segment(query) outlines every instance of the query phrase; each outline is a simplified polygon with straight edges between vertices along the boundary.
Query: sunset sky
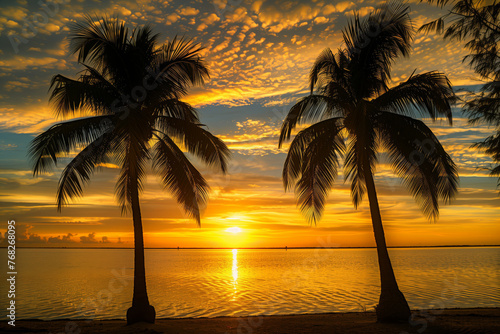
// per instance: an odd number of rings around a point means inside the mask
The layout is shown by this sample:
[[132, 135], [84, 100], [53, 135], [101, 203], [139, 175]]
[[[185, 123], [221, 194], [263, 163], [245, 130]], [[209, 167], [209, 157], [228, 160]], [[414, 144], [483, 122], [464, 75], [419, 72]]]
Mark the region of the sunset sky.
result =
[[[195, 162], [211, 185], [211, 197], [203, 216], [201, 228], [187, 218], [169, 194], [162, 191], [155, 176], [149, 176], [141, 200], [146, 247], [216, 247], [375, 246], [367, 200], [355, 211], [351, 201], [349, 187], [341, 175], [328, 200], [323, 218], [316, 226], [310, 226], [297, 209], [293, 193], [284, 193], [280, 174], [288, 147], [277, 149], [279, 129], [286, 113], [298, 99], [308, 93], [308, 73], [315, 59], [324, 48], [338, 49], [341, 45], [341, 31], [356, 9], [362, 15], [369, 14], [380, 1], [328, 1], [266, 0], [162, 1], [148, 0], [116, 1], [66, 0], [53, 1], [1, 0], [0, 17], [0, 209], [3, 222], [0, 231], [5, 232], [8, 219], [16, 219], [18, 244], [26, 246], [79, 246], [133, 247], [132, 217], [122, 216], [114, 196], [114, 187], [118, 174], [117, 165], [108, 164], [95, 174], [83, 197], [58, 213], [55, 204], [56, 187], [64, 163], [51, 174], [33, 178], [26, 149], [33, 137], [57, 121], [48, 103], [48, 87], [53, 74], [61, 74], [75, 78], [82, 67], [68, 50], [69, 27], [86, 13], [117, 16], [127, 21], [130, 27], [149, 23], [160, 35], [161, 43], [178, 35], [196, 39], [204, 48], [203, 55], [211, 72], [211, 79], [204, 87], [194, 89], [184, 100], [198, 108], [202, 121], [210, 131], [224, 140], [233, 153], [228, 175], [221, 176]], [[500, 244], [500, 200], [495, 179], [487, 176], [492, 160], [469, 146], [492, 132], [487, 126], [470, 126], [457, 106], [453, 113], [454, 123], [452, 128], [444, 121], [429, 124], [459, 167], [460, 181], [459, 193], [452, 205], [442, 206], [438, 222], [427, 221], [409, 193], [382, 163], [377, 169], [376, 182], [388, 245], [464, 245]], [[393, 83], [397, 84], [411, 74], [434, 70], [443, 71], [460, 92], [477, 89], [478, 82], [462, 59], [467, 53], [459, 42], [444, 42], [441, 36], [416, 34], [411, 57], [397, 62], [393, 70]], [[412, 21], [416, 27], [443, 14], [445, 10], [410, 0]], [[26, 35], [26, 26], [34, 22], [34, 29]]]

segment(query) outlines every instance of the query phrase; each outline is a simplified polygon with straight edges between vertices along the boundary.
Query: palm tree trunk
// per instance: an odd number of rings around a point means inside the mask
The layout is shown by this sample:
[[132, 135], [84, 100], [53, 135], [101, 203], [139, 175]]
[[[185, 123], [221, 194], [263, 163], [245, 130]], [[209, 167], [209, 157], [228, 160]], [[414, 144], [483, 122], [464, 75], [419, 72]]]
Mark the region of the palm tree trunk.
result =
[[149, 304], [146, 285], [144, 250], [143, 232], [141, 214], [139, 200], [137, 178], [132, 175], [131, 180], [131, 203], [133, 216], [134, 234], [134, 283], [132, 307], [127, 310], [127, 324], [131, 324], [139, 322], [144, 322], [155, 323], [155, 308]]
[[381, 283], [381, 293], [379, 303], [376, 308], [377, 320], [380, 322], [391, 322], [408, 321], [411, 314], [407, 301], [402, 293], [399, 289], [388, 253], [380, 210], [378, 203], [377, 195], [373, 177], [369, 164], [365, 164], [364, 169], [364, 175], [367, 189], [374, 233], [377, 249], [379, 267]]

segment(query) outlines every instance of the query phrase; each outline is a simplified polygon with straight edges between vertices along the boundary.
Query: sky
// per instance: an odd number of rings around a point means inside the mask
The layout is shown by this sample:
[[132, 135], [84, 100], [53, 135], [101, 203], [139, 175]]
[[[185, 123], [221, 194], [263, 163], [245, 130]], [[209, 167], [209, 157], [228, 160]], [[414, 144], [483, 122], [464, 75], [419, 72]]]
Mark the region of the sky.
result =
[[[56, 209], [55, 194], [63, 163], [51, 173], [34, 178], [27, 154], [29, 143], [35, 136], [62, 119], [56, 118], [48, 102], [48, 90], [52, 75], [61, 74], [75, 78], [82, 67], [68, 50], [70, 25], [81, 20], [84, 14], [117, 16], [132, 27], [149, 23], [160, 36], [160, 44], [180, 35], [194, 39], [204, 47], [202, 54], [210, 70], [211, 80], [203, 87], [193, 88], [183, 100], [198, 108], [202, 122], [213, 133], [225, 141], [232, 152], [229, 174], [222, 176], [192, 159], [211, 185], [210, 199], [202, 217], [201, 227], [187, 217], [167, 192], [162, 191], [157, 178], [149, 172], [141, 200], [146, 247], [367, 247], [375, 245], [367, 199], [355, 210], [351, 201], [349, 187], [341, 175], [329, 196], [322, 220], [315, 226], [309, 225], [297, 208], [293, 192], [284, 192], [281, 175], [287, 147], [278, 150], [279, 129], [287, 112], [299, 98], [308, 94], [308, 73], [315, 59], [326, 47], [335, 50], [342, 46], [342, 29], [357, 10], [362, 17], [372, 12], [381, 1], [217, 0], [212, 1], [170, 0], [99, 1], [85, 0], [2, 0], [0, 14], [0, 208], [2, 219], [0, 232], [5, 233], [8, 220], [16, 220], [18, 245], [37, 247], [133, 247], [132, 217], [122, 215], [113, 192], [119, 169], [115, 164], [103, 165], [85, 189], [83, 198], [77, 199], [59, 213]], [[450, 205], [441, 205], [439, 221], [431, 222], [426, 219], [409, 193], [392, 174], [390, 167], [382, 164], [377, 167], [375, 178], [388, 245], [500, 245], [499, 197], [495, 179], [487, 175], [492, 159], [469, 146], [494, 131], [484, 125], [469, 125], [459, 106], [453, 108], [453, 127], [442, 121], [423, 120], [430, 126], [459, 168], [460, 184], [458, 196]], [[415, 34], [411, 56], [397, 61], [393, 68], [392, 84], [397, 84], [415, 73], [437, 70], [445, 73], [459, 93], [476, 89], [480, 83], [462, 59], [467, 53], [461, 43], [444, 41], [440, 35]], [[443, 9], [409, 0], [411, 20], [416, 27], [445, 13]]]

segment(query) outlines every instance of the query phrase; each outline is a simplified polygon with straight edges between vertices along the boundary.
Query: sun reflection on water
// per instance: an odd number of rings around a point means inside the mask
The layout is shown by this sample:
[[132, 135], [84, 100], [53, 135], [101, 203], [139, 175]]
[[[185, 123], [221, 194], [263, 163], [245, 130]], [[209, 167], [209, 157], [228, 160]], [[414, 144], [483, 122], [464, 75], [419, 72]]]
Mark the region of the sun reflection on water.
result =
[[232, 268], [233, 288], [233, 296], [232, 301], [236, 300], [237, 288], [238, 284], [237, 279], [238, 281], [238, 266], [237, 257], [238, 249], [232, 249], [233, 258], [232, 263]]

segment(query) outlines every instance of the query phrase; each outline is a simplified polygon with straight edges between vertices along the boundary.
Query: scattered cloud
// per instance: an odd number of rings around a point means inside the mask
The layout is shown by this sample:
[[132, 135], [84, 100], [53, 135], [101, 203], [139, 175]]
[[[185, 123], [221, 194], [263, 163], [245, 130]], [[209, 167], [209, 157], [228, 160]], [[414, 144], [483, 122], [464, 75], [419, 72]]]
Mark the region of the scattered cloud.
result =
[[0, 69], [7, 71], [17, 70], [38, 69], [42, 68], [45, 69], [66, 69], [66, 62], [64, 59], [60, 59], [52, 57], [40, 57], [42, 58], [19, 56], [15, 56], [9, 59], [0, 60]]
[[368, 6], [367, 7], [363, 7], [355, 10], [351, 10], [344, 13], [349, 16], [354, 16], [356, 12], [361, 17], [363, 17], [368, 15], [374, 11], [375, 9], [374, 7]]
[[192, 16], [196, 15], [200, 12], [199, 10], [192, 7], [183, 7], [177, 10], [177, 12], [182, 16]]

